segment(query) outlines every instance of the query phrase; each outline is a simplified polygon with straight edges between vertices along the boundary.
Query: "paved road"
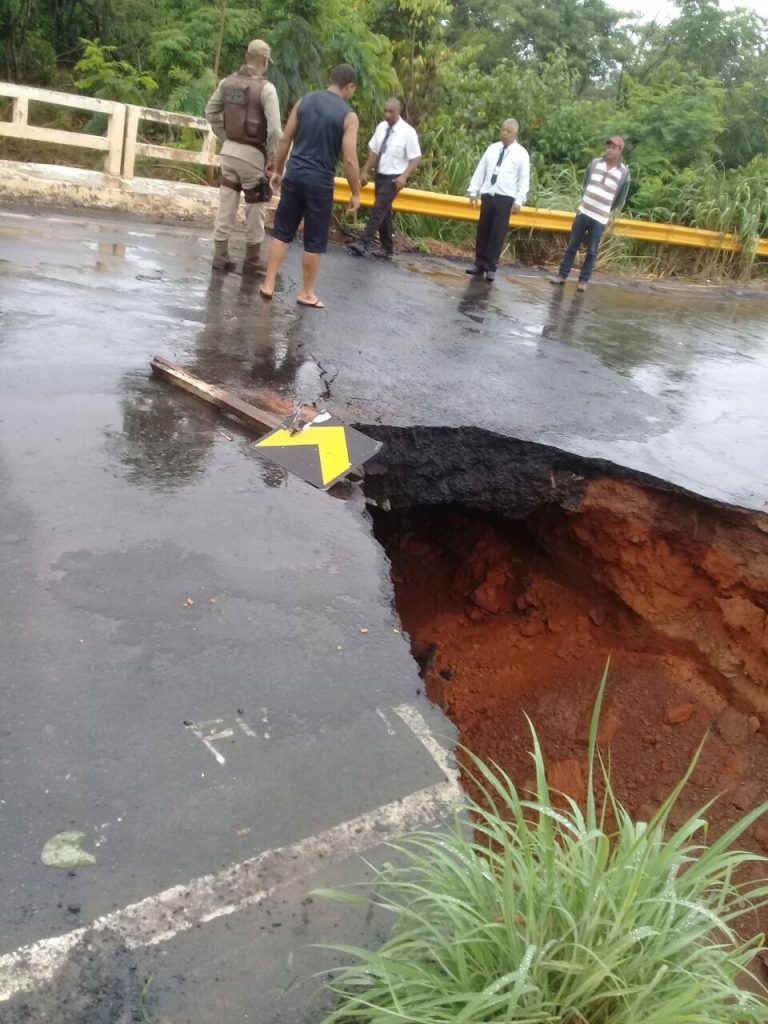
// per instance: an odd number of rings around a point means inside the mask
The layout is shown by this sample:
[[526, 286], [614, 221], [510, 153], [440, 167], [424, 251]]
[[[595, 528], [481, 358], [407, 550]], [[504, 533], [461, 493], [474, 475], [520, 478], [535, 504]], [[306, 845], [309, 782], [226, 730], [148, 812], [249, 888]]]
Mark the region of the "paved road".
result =
[[[391, 708], [413, 704], [448, 738], [451, 730], [419, 695], [421, 681], [392, 611], [384, 556], [372, 536], [360, 500], [340, 501], [269, 468], [249, 449], [248, 439], [195, 400], [148, 378], [148, 358], [156, 350], [226, 375], [261, 360], [293, 385], [296, 371], [315, 387], [319, 370], [304, 371], [296, 348], [308, 345], [312, 327], [276, 306], [259, 325], [236, 291], [211, 294], [206, 268], [207, 248], [189, 228], [3, 215], [2, 336], [0, 343], [0, 618], [3, 623], [2, 816], [4, 897], [0, 914], [3, 952], [70, 932], [118, 909], [269, 850], [294, 844], [438, 783], [445, 778], [427, 749]], [[267, 909], [241, 912], [142, 953], [142, 929], [119, 918], [110, 922], [94, 964], [75, 946], [70, 967], [43, 996], [23, 994], [11, 1000], [11, 1020], [41, 1019], [46, 1006], [58, 1023], [110, 1020], [109, 1006], [137, 1005], [139, 983], [152, 973], [156, 1011], [178, 1023], [284, 1020], [277, 994], [312, 964], [301, 948], [315, 935], [332, 936], [336, 911], [320, 915], [325, 926], [302, 923], [302, 902], [324, 860], [342, 857], [350, 836], [331, 834], [328, 849], [300, 848], [227, 887], [234, 903], [288, 878]], [[41, 865], [41, 850], [51, 836], [70, 829], [83, 831], [97, 865], [69, 873]], [[173, 908], [197, 921], [211, 911], [202, 892], [176, 898]], [[5, 967], [13, 989], [26, 979], [16, 962]], [[347, 879], [363, 876], [357, 861], [346, 868]], [[52, 949], [35, 947], [44, 968]]]
[[[452, 792], [430, 733], [451, 742], [450, 728], [422, 699], [417, 671], [393, 612], [387, 570], [358, 493], [338, 501], [271, 467], [251, 451], [248, 436], [196, 401], [148, 376], [148, 357], [161, 353], [213, 381], [307, 401], [322, 395], [348, 422], [480, 427], [632, 466], [715, 498], [763, 509], [768, 487], [768, 464], [762, 455], [768, 375], [768, 304], [700, 294], [653, 294], [596, 285], [586, 297], [551, 290], [538, 274], [502, 275], [493, 289], [467, 282], [458, 265], [406, 258], [393, 267], [331, 251], [322, 268], [323, 312], [295, 307], [298, 252], [288, 258], [283, 291], [268, 305], [238, 275], [211, 279], [209, 235], [201, 228], [9, 209], [0, 212], [0, 549], [3, 694], [0, 825], [3, 834], [0, 985], [7, 998], [3, 1020], [54, 1020], [59, 1024], [122, 1020], [144, 1000], [155, 1017], [181, 1024], [308, 1021], [307, 990], [294, 984], [320, 962], [309, 941], [366, 938], [382, 924], [303, 901], [314, 884], [363, 876], [355, 851], [439, 815]], [[97, 864], [70, 873], [41, 865], [41, 850], [51, 835], [80, 830]], [[99, 920], [95, 934], [76, 931]]]

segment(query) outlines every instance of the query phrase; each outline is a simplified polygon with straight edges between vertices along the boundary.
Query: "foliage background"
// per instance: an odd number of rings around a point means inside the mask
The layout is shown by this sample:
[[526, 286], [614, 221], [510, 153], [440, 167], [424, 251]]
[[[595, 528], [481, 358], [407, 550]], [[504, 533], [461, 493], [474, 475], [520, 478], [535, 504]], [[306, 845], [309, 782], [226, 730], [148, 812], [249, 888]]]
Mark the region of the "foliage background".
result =
[[[217, 79], [240, 65], [248, 39], [268, 38], [276, 60], [270, 73], [278, 89], [284, 114], [305, 90], [324, 86], [329, 68], [343, 59], [357, 66], [362, 81], [354, 102], [362, 120], [361, 148], [390, 92], [402, 96], [406, 116], [419, 129], [426, 158], [413, 185], [461, 195], [481, 151], [496, 138], [500, 121], [514, 115], [521, 123], [520, 140], [532, 154], [534, 180], [529, 202], [542, 207], [574, 208], [586, 160], [599, 153], [608, 134], [624, 135], [633, 182], [625, 215], [733, 231], [748, 239], [768, 233], [768, 22], [749, 9], [721, 10], [718, 0], [676, 0], [677, 14], [667, 25], [614, 11], [607, 0], [241, 0], [0, 0], [0, 37], [4, 39], [4, 78], [200, 115]], [[460, 242], [468, 227], [451, 223], [415, 224], [409, 230]]]

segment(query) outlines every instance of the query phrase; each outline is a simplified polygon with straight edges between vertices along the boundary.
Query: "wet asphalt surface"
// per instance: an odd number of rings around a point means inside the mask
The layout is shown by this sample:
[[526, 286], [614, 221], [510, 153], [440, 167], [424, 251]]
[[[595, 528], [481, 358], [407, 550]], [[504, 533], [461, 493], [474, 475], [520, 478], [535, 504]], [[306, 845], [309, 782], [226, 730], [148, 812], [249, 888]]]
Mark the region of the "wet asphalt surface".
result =
[[[1, 953], [62, 933], [143, 897], [320, 831], [439, 781], [439, 769], [410, 732], [388, 727], [378, 711], [411, 702], [450, 743], [450, 728], [421, 697], [419, 677], [391, 605], [391, 584], [358, 490], [338, 501], [264, 461], [249, 448], [253, 437], [195, 399], [149, 376], [148, 360], [158, 353], [225, 387], [266, 389], [294, 401], [322, 399], [347, 422], [480, 427], [626, 465], [723, 501], [763, 510], [768, 499], [768, 461], [764, 453], [768, 383], [768, 302], [698, 290], [666, 293], [595, 283], [587, 295], [550, 287], [539, 272], [502, 272], [493, 287], [467, 280], [462, 265], [403, 256], [393, 265], [353, 258], [337, 247], [325, 257], [318, 286], [327, 310], [300, 310], [295, 304], [300, 252], [291, 251], [278, 295], [266, 304], [240, 275], [210, 276], [210, 232], [204, 227], [19, 209], [0, 210], [0, 544], [2, 851]], [[303, 899], [312, 885], [362, 876], [356, 859], [282, 891], [270, 905], [241, 912], [155, 948], [73, 965], [63, 984], [83, 994], [72, 1021], [128, 1020], [138, 1006], [143, 979], [153, 977], [147, 996], [155, 1019], [187, 1024], [313, 1020], [306, 991], [295, 986], [317, 963], [308, 942], [363, 939], [376, 925], [333, 908], [307, 912]], [[69, 873], [41, 865], [45, 840], [70, 827], [83, 831], [97, 864]], [[12, 999], [9, 1020], [68, 1020], [54, 987], [42, 996]], [[189, 725], [217, 720], [232, 735], [216, 743], [223, 765]]]

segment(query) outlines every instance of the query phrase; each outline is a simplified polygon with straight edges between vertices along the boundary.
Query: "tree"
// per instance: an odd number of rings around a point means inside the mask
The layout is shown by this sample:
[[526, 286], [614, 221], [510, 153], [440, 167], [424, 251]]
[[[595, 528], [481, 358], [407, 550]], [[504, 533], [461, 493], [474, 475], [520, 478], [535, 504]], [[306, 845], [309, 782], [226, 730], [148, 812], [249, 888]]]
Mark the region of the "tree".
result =
[[766, 49], [765, 30], [768, 23], [754, 12], [746, 9], [727, 11], [720, 9], [719, 0], [675, 0], [681, 14], [669, 24], [666, 32], [669, 54], [681, 64], [706, 77], [720, 77], [725, 85], [742, 80], [749, 66], [749, 58], [763, 55]]
[[88, 40], [83, 38], [83, 55], [74, 68], [79, 77], [75, 81], [75, 85], [81, 90], [99, 98], [109, 99], [124, 103], [147, 105], [149, 94], [157, 90], [157, 84], [151, 76], [141, 72], [127, 61], [116, 59], [114, 55], [116, 47], [101, 44], [99, 39]]
[[726, 91], [719, 80], [684, 70], [671, 58], [646, 82], [635, 81], [630, 75], [627, 79], [625, 107], [617, 121], [622, 131], [633, 145], [632, 159], [642, 165], [646, 173], [656, 174], [712, 161], [720, 155], [718, 141], [726, 126], [725, 107]]
[[449, 34], [453, 40], [465, 39], [469, 43], [482, 46], [482, 55], [477, 63], [482, 69], [490, 72], [498, 61], [505, 58], [519, 61], [533, 59], [548, 60], [562, 50], [567, 51], [571, 68], [577, 72], [581, 89], [585, 89], [596, 80], [610, 79], [630, 53], [630, 40], [624, 24], [625, 16], [603, 0], [498, 0], [491, 0], [486, 4], [474, 3], [470, 0], [453, 0], [453, 17]]

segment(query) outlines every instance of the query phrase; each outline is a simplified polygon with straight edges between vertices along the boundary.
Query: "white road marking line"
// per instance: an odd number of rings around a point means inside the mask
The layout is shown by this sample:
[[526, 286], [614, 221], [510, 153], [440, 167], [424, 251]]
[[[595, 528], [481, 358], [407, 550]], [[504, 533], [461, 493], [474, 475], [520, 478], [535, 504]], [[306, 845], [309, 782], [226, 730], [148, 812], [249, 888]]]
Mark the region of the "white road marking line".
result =
[[461, 799], [456, 774], [449, 764], [447, 752], [432, 738], [423, 716], [414, 708], [403, 704], [394, 710], [429, 752], [447, 779], [291, 845], [266, 851], [226, 869], [171, 888], [94, 920], [92, 925], [37, 942], [0, 957], [0, 1003], [20, 993], [31, 991], [52, 978], [75, 946], [109, 932], [130, 949], [160, 944], [195, 926], [234, 913], [270, 897], [277, 890], [315, 872], [321, 866], [336, 863], [376, 845], [392, 841], [413, 830], [431, 825]]
[[253, 738], [259, 738], [257, 733], [241, 718], [235, 719], [246, 736]]
[[[6, 1001], [21, 992], [30, 991], [54, 976], [73, 947], [84, 940], [104, 932], [111, 932], [129, 948], [158, 945], [195, 926], [239, 911], [270, 896], [281, 887], [297, 881], [322, 865], [337, 863], [354, 853], [360, 853], [373, 845], [394, 840], [408, 831], [431, 824], [455, 797], [454, 785], [446, 782], [420, 791], [289, 846], [270, 850], [213, 875], [202, 876], [186, 885], [176, 886], [97, 919], [91, 926], [32, 944], [0, 957], [0, 1001]], [[278, 878], [272, 885], [263, 888], [264, 875]]]
[[389, 721], [385, 713], [380, 709], [376, 709], [376, 713], [381, 719], [384, 723], [386, 728], [387, 734], [390, 736], [395, 736], [396, 732]]
[[411, 730], [429, 752], [433, 759], [449, 780], [451, 780], [459, 792], [458, 773], [452, 761], [452, 756], [434, 737], [426, 721], [419, 711], [411, 705], [399, 705], [394, 708], [395, 712]]
[[222, 725], [224, 720], [220, 718], [197, 723], [191, 723], [185, 727], [193, 732], [203, 743], [213, 755], [219, 764], [226, 764], [226, 759], [213, 745], [213, 741], [231, 738], [234, 734], [231, 728], [222, 729], [217, 731], [208, 727], [214, 727]]

